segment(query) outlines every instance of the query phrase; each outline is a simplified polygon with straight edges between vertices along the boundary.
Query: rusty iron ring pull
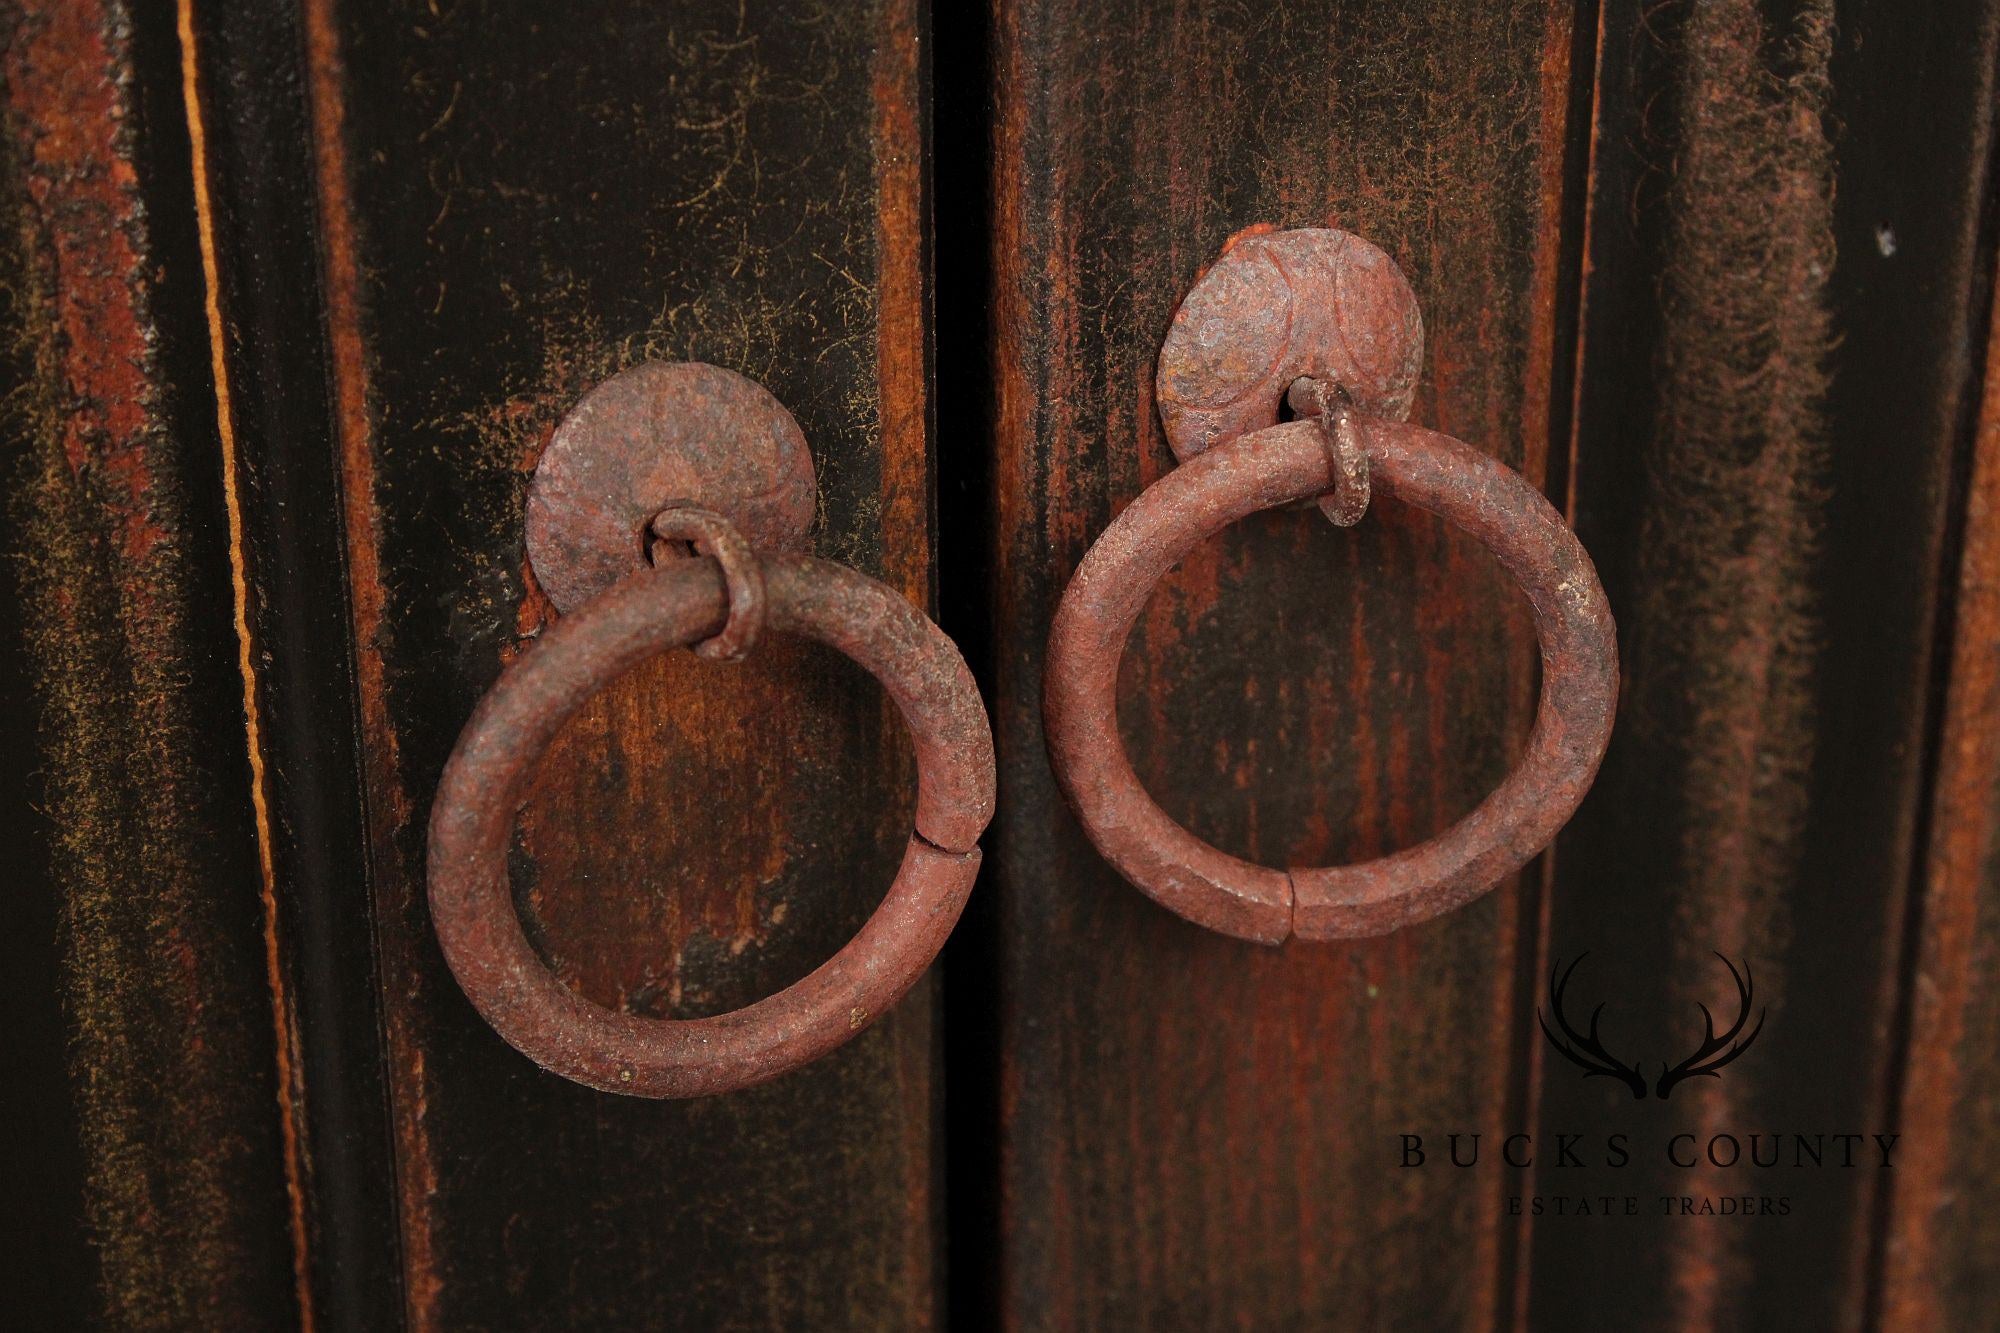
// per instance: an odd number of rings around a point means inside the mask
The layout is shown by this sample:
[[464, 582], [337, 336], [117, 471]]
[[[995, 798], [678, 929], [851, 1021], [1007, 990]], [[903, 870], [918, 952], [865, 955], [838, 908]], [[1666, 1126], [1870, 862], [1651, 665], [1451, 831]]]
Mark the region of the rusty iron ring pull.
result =
[[[564, 615], [510, 666], [474, 710], [444, 771], [429, 823], [429, 896], [446, 962], [479, 1012], [508, 1043], [551, 1072], [601, 1090], [651, 1097], [689, 1097], [751, 1086], [810, 1061], [851, 1039], [895, 1004], [923, 974], [959, 917], [981, 862], [977, 842], [994, 809], [993, 739], [972, 677], [951, 641], [895, 591], [850, 568], [782, 549], [800, 543], [813, 514], [812, 467], [790, 414], [754, 382], [710, 365], [644, 363], [598, 386], [565, 418], [539, 464], [529, 499], [528, 544], [537, 579]], [[913, 832], [889, 892], [855, 937], [817, 970], [785, 990], [729, 1014], [664, 1021], [607, 1009], [571, 992], [533, 948], [514, 908], [507, 865], [512, 826], [540, 756], [589, 697], [650, 656], [687, 644], [726, 660], [750, 649], [759, 629], [810, 637], [843, 652], [883, 683], [913, 735], [919, 782]]]
[[[1095, 846], [1128, 880], [1186, 920], [1260, 943], [1379, 935], [1437, 915], [1478, 897], [1545, 847], [1572, 815], [1595, 776], [1611, 734], [1618, 678], [1614, 622], [1591, 560], [1556, 510], [1516, 472], [1457, 440], [1405, 423], [1421, 362], [1421, 323], [1413, 293], [1389, 257], [1362, 239], [1337, 230], [1253, 231], [1237, 236], [1178, 310], [1160, 357], [1157, 394], [1167, 435], [1182, 464], [1135, 499], [1092, 545], [1060, 601], [1049, 640], [1044, 687], [1047, 744], [1058, 783]], [[1335, 523], [1352, 524], [1367, 507], [1371, 491], [1437, 514], [1481, 541], [1528, 594], [1544, 669], [1539, 707], [1523, 758], [1492, 793], [1448, 830], [1415, 847], [1353, 866], [1282, 870], [1249, 863], [1203, 842], [1171, 819], [1143, 789], [1125, 752], [1116, 721], [1116, 677], [1126, 641], [1155, 584], [1199, 543], [1252, 513], [1317, 497]], [[1320, 418], [1278, 422], [1288, 391], [1294, 408]]]

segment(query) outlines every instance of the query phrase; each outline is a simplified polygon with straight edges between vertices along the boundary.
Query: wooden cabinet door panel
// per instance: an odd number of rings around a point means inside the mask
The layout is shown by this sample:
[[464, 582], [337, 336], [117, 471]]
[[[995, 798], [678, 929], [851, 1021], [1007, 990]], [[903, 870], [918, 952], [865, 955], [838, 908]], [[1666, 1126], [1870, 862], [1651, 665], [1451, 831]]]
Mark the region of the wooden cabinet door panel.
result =
[[[423, 820], [438, 770], [470, 705], [547, 613], [525, 571], [520, 523], [526, 474], [559, 414], [598, 378], [641, 358], [714, 360], [761, 381], [799, 418], [821, 477], [816, 548], [925, 595], [929, 523], [915, 163], [920, 153], [914, 15], [898, 7], [608, 6], [580, 16], [342, 3], [308, 10], [334, 357], [373, 867], [408, 1318], [416, 1326], [778, 1322], [834, 1327], [923, 1321], [933, 1300], [931, 1022], [924, 994], [839, 1054], [780, 1083], [728, 1099], [665, 1104], [606, 1097], [539, 1072], [485, 1029], [441, 966], [423, 907]], [[738, 668], [663, 661], [607, 692], [578, 719], [543, 765], [517, 843], [517, 895], [559, 972], [586, 995], [645, 1014], [690, 1014], [730, 1009], [802, 976], [853, 931], [895, 871], [913, 791], [899, 722], [873, 682], [831, 653], [780, 643]]]
[[[494, 1037], [457, 991], [432, 940], [424, 899], [423, 827], [438, 769], [473, 702], [548, 616], [521, 549], [525, 480], [556, 418], [592, 382], [642, 357], [714, 360], [760, 380], [799, 417], [820, 470], [816, 548], [926, 601], [931, 579], [920, 17], [914, 6], [601, 6], [589, 11], [314, 2], [297, 5], [24, 5], [10, 40], [22, 230], [23, 346], [52, 330], [22, 367], [51, 405], [23, 415], [22, 466], [38, 477], [26, 563], [49, 570], [40, 606], [93, 597], [98, 630], [64, 629], [21, 666], [48, 700], [59, 651], [111, 673], [80, 700], [106, 727], [151, 728], [151, 744], [45, 726], [49, 752], [120, 771], [58, 777], [104, 813], [45, 804], [56, 827], [99, 840], [102, 888], [51, 863], [54, 909], [80, 922], [49, 963], [110, 996], [77, 1011], [67, 1077], [93, 1093], [80, 1122], [136, 1136], [130, 1168], [85, 1136], [81, 1253], [101, 1261], [99, 1304], [122, 1316], [203, 1309], [242, 1327], [290, 1318], [353, 1327], [927, 1323], [939, 1298], [933, 1024], [928, 988], [839, 1054], [784, 1082], [723, 1101], [652, 1103], [603, 1097], [542, 1073]], [[796, 980], [851, 934], [893, 876], [914, 792], [902, 725], [872, 680], [833, 653], [777, 643], [740, 669], [663, 662], [606, 693], [560, 741], [522, 820], [515, 860], [521, 909], [556, 967], [586, 995], [648, 1014], [716, 1013]], [[126, 488], [62, 518], [62, 404], [102, 400], [123, 413], [93, 438]], [[104, 955], [172, 930], [188, 964], [155, 977]], [[156, 895], [117, 901], [118, 857], [143, 864], [186, 848]], [[89, 274], [36, 257], [43, 240], [98, 246]], [[205, 1109], [239, 1153], [183, 1148]], [[158, 684], [132, 683], [111, 642], [130, 640]], [[66, 354], [115, 379], [83, 385], [54, 362]], [[157, 587], [158, 624], [115, 595]], [[172, 538], [117, 562], [150, 520]], [[175, 1008], [202, 1016], [150, 1053]], [[95, 464], [73, 445], [67, 467], [87, 484]], [[219, 712], [198, 746], [190, 707]]]
[[[1534, 949], [1534, 895], [1513, 884], [1444, 920], [1382, 940], [1262, 948], [1178, 921], [1122, 881], [1085, 841], [1053, 785], [1041, 741], [1043, 646], [1056, 599], [1091, 539], [1170, 462], [1151, 401], [1153, 361], [1178, 299], [1232, 233], [1252, 224], [1346, 227], [1384, 246], [1409, 274], [1424, 309], [1428, 350], [1416, 414], [1541, 480], [1549, 448], [1572, 24], [1568, 7], [1534, 2], [1496, 5], [1003, 5], [996, 43], [997, 660], [995, 669], [1002, 798], [993, 841], [999, 920], [1002, 1307], [1009, 1325], [1067, 1327], [1485, 1323], [1496, 1317], [1515, 1242], [1501, 1209], [1501, 1178], [1396, 1177], [1387, 1145], [1411, 1125], [1475, 1129], [1520, 1115], [1520, 951]], [[1126, 654], [1121, 713], [1135, 767], [1166, 811], [1224, 849], [1272, 865], [1360, 860], [1430, 836], [1463, 813], [1504, 773], [1533, 708], [1533, 638], [1524, 603], [1474, 541], [1387, 501], [1358, 529], [1336, 531], [1314, 511], [1259, 514], [1193, 553], [1150, 602]]]

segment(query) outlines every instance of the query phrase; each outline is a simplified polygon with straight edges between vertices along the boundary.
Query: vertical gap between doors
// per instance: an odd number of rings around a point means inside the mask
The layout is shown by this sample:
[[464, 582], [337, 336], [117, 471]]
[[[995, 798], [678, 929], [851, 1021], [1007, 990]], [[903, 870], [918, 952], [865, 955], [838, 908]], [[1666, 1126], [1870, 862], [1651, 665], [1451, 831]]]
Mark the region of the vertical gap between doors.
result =
[[[988, 5], [936, 6], [929, 17], [928, 87], [930, 102], [929, 182], [934, 373], [938, 623], [964, 653], [990, 711], [995, 699], [993, 547], [995, 458], [993, 366], [991, 140], [991, 11]], [[943, 1169], [945, 1248], [943, 1314], [952, 1329], [975, 1330], [997, 1326], [1001, 1275], [999, 914], [995, 892], [1006, 850], [989, 836], [980, 881], [942, 956]]]

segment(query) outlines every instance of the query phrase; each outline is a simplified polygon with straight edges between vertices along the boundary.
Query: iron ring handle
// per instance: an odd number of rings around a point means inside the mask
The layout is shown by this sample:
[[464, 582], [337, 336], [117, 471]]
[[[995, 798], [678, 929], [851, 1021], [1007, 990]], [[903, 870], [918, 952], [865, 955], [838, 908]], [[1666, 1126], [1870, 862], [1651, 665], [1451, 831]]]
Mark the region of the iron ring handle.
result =
[[1545, 847], [1573, 813], [1597, 771], [1610, 737], [1618, 685], [1614, 622], [1593, 564], [1558, 512], [1516, 472], [1455, 439], [1396, 421], [1358, 414], [1353, 419], [1374, 490], [1436, 514], [1481, 540], [1529, 595], [1544, 673], [1536, 718], [1521, 762], [1474, 810], [1440, 835], [1407, 850], [1355, 865], [1285, 871], [1252, 864], [1214, 848], [1178, 825], [1145, 793], [1117, 732], [1115, 691], [1124, 644], [1155, 583], [1200, 542], [1252, 513], [1326, 494], [1337, 480], [1320, 422], [1303, 419], [1249, 432], [1199, 453], [1149, 487], [1097, 538], [1061, 599], [1049, 640], [1044, 691], [1045, 726], [1051, 763], [1064, 795], [1098, 851], [1132, 883], [1190, 922], [1261, 943], [1378, 935], [1432, 917], [1477, 897]]
[[679, 646], [714, 641], [732, 618], [722, 565], [712, 558], [685, 558], [630, 576], [562, 618], [506, 670], [473, 712], [444, 771], [429, 825], [429, 895], [436, 930], [451, 971], [482, 1016], [510, 1044], [546, 1069], [595, 1089], [651, 1097], [689, 1097], [749, 1087], [817, 1058], [856, 1035], [898, 1001], [922, 976], [961, 913], [980, 863], [977, 841], [993, 812], [995, 769], [991, 735], [974, 681], [952, 642], [893, 590], [847, 567], [808, 556], [753, 554], [764, 590], [764, 627], [813, 638], [846, 654], [882, 682], [913, 733], [919, 780], [914, 832], [885, 899], [852, 940], [817, 970], [781, 992], [730, 1013], [689, 1020], [655, 1019], [613, 1011], [580, 997], [559, 980], [532, 947], [514, 909], [506, 866], [511, 829], [536, 763], [564, 724], [591, 695], [650, 656]]

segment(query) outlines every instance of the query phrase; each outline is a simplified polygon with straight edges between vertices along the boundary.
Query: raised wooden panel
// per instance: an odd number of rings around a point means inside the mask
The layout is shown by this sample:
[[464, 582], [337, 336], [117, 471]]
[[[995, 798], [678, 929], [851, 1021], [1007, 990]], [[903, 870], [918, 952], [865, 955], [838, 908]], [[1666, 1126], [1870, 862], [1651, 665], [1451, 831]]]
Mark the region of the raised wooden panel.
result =
[[0, 294], [0, 457], [4, 457], [3, 635], [6, 885], [0, 961], [10, 1034], [0, 1164], [10, 1217], [0, 1263], [5, 1322], [20, 1327], [285, 1327], [297, 1319], [294, 1126], [281, 1098], [281, 991], [245, 726], [246, 671], [232, 590], [232, 523], [214, 399], [180, 54], [171, 6], [134, 14], [115, 2], [9, 5], [0, 22], [6, 100]]
[[[1555, 847], [1549, 954], [1570, 959], [1587, 950], [1606, 1029], [1629, 1057], [1676, 1060], [1702, 1038], [1701, 1002], [1731, 1019], [1736, 995], [1715, 950], [1754, 968], [1757, 1007], [1770, 1015], [1756, 1046], [1718, 1076], [1642, 1102], [1549, 1056], [1545, 1062], [1534, 1189], [1543, 1195], [1637, 1197], [1637, 1216], [1541, 1217], [1534, 1226], [1532, 1324], [1565, 1328], [1615, 1310], [1628, 1326], [1861, 1326], [1870, 1318], [1879, 1208], [1898, 1173], [1870, 1149], [1855, 1168], [1716, 1166], [1704, 1149], [1711, 1135], [1769, 1136], [1897, 1133], [1895, 1047], [1913, 873], [1918, 853], [1954, 489], [1978, 382], [1967, 350], [1983, 322], [1988, 258], [1980, 245], [1993, 58], [1991, 7], [1727, 3], [1604, 7], [1598, 52], [1573, 472], [1575, 526], [1597, 559], [1620, 624], [1626, 689], [1610, 754], [1593, 794]], [[1623, 1168], [1601, 1149], [1580, 1169], [1547, 1150], [1560, 1132], [1597, 1144], [1622, 1131], [1633, 1147]], [[1784, 1200], [1782, 1214], [1733, 1219], [1679, 1211], [1730, 1196]], [[1672, 1135], [1694, 1134], [1697, 1167], [1669, 1163]]]
[[1984, 390], [1967, 493], [1946, 692], [1912, 973], [1905, 1002], [1907, 1019], [1898, 1126], [1909, 1142], [1889, 1200], [1879, 1312], [1885, 1327], [1957, 1330], [1991, 1324], [2000, 1283], [2000, 1222], [1983, 1203], [2000, 1184], [2000, 1153], [1991, 1130], [2000, 1123], [2000, 842], [2000, 578], [2000, 348], [1989, 322]]

